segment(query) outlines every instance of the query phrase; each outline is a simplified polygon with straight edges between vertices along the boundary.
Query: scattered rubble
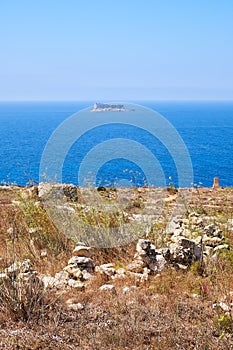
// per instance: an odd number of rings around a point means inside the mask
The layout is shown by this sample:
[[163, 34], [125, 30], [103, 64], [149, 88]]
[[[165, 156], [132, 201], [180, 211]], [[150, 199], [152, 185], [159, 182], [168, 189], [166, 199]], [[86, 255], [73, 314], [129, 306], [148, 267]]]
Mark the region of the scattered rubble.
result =
[[[204, 217], [195, 212], [189, 214], [188, 219], [177, 216], [170, 222], [166, 230], [167, 238], [163, 248], [156, 248], [149, 239], [139, 239], [136, 245], [136, 252], [132, 261], [124, 268], [116, 268], [113, 263], [108, 263], [97, 266], [95, 266], [93, 259], [93, 248], [86, 245], [80, 242], [73, 250], [73, 255], [69, 260], [67, 266], [64, 267], [62, 271], [56, 273], [54, 277], [49, 275], [43, 275], [39, 274], [31, 268], [31, 263], [28, 258], [22, 262], [15, 262], [7, 268], [0, 275], [0, 281], [12, 278], [28, 281], [32, 276], [41, 282], [45, 288], [54, 288], [59, 289], [70, 288], [74, 288], [81, 291], [85, 289], [87, 281], [91, 281], [98, 274], [103, 275], [110, 280], [114, 280], [118, 278], [124, 279], [128, 276], [133, 277], [136, 286], [138, 284], [148, 280], [149, 276], [153, 274], [158, 274], [169, 268], [173, 268], [185, 270], [189, 269], [193, 262], [205, 262], [206, 259], [215, 259], [217, 252], [223, 250], [229, 250], [230, 248], [225, 239], [221, 230], [212, 223], [208, 223], [208, 217]], [[105, 284], [99, 288], [103, 291], [109, 290], [114, 291], [115, 287], [111, 284]], [[132, 287], [125, 287], [123, 293], [128, 294]], [[44, 249], [41, 253], [41, 257], [47, 257], [47, 253]], [[75, 310], [76, 306], [69, 306]]]

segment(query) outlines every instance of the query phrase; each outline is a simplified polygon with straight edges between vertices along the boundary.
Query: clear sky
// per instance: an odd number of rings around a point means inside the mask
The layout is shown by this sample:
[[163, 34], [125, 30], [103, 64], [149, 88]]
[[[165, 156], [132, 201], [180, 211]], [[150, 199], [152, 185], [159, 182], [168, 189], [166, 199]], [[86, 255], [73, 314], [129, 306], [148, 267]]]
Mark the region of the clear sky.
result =
[[0, 100], [113, 100], [210, 99], [233, 99], [233, 0], [75, 0], [0, 0]]

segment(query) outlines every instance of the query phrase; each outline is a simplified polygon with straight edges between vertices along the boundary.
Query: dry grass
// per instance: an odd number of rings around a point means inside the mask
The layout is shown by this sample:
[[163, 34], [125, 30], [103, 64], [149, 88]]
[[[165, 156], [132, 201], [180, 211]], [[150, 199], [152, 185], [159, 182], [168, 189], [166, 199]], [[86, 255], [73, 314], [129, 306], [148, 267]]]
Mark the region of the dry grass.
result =
[[[147, 349], [216, 350], [233, 348], [233, 325], [232, 321], [233, 285], [233, 262], [232, 251], [221, 254], [215, 262], [211, 261], [201, 276], [194, 267], [187, 273], [170, 269], [159, 275], [150, 276], [149, 280], [139, 285], [128, 294], [123, 294], [123, 286], [135, 286], [134, 278], [114, 281], [116, 293], [99, 292], [99, 286], [109, 282], [108, 278], [98, 275], [84, 292], [69, 290], [62, 292], [44, 291], [37, 279], [32, 279], [22, 285], [6, 281], [0, 285], [0, 349], [19, 349], [23, 350], [50, 349]], [[22, 189], [18, 188], [11, 189], [0, 189], [0, 263], [2, 270], [14, 261], [30, 258], [36, 271], [54, 274], [65, 266], [71, 254], [74, 243], [58, 232], [49, 220], [41, 205], [35, 206], [33, 202], [38, 202], [37, 193], [22, 197]], [[232, 219], [233, 197], [233, 189], [196, 189], [190, 204], [191, 211], [203, 212], [224, 227], [224, 234], [233, 248], [232, 229], [224, 224]], [[132, 259], [134, 251], [134, 243], [126, 247], [107, 249], [96, 249], [94, 256], [95, 263], [113, 262], [118, 266], [123, 266]], [[83, 303], [84, 309], [77, 311], [68, 311], [66, 304], [67, 299], [72, 299], [77, 303]], [[219, 307], [213, 308], [213, 304], [223, 301], [229, 308], [229, 312], [225, 312]], [[138, 202], [142, 203], [143, 193], [140, 191], [139, 198], [135, 197], [135, 212], [138, 212]], [[22, 205], [12, 205], [12, 201], [19, 201], [19, 197]], [[173, 202], [172, 200], [165, 209], [170, 210]], [[45, 250], [48, 255], [42, 259], [41, 254]], [[129, 210], [134, 210], [132, 201]], [[40, 228], [34, 231], [28, 228]]]
[[[110, 294], [100, 293], [95, 287], [88, 293], [71, 293], [64, 295], [59, 302], [41, 317], [34, 317], [26, 321], [14, 321], [7, 316], [2, 322], [1, 332], [1, 349], [125, 349], [230, 349], [233, 344], [229, 333], [221, 339], [222, 334], [226, 331], [217, 320], [221, 315], [212, 308], [214, 289], [209, 290], [207, 295], [194, 298], [189, 293], [190, 283], [200, 283], [199, 279], [195, 282], [190, 275], [187, 282], [186, 276], [178, 274], [174, 280], [174, 274], [152, 279], [150, 286], [144, 285], [134, 291], [129, 295], [122, 294], [121, 284], [116, 284], [117, 294]], [[85, 306], [83, 310], [77, 312], [67, 311], [63, 304], [66, 299], [72, 297], [77, 302], [82, 302]], [[155, 288], [150, 288], [151, 284]]]

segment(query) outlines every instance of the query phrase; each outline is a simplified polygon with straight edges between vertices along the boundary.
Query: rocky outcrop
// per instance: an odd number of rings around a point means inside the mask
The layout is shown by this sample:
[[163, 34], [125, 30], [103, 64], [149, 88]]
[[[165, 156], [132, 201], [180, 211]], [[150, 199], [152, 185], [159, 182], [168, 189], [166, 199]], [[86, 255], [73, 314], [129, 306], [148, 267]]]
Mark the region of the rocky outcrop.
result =
[[201, 257], [201, 247], [194, 242], [185, 238], [181, 236], [182, 237], [177, 238], [176, 243], [171, 243], [168, 248], [156, 249], [154, 245], [148, 240], [142, 239], [139, 240], [136, 247], [136, 253], [133, 262], [128, 265], [127, 268], [129, 271], [137, 273], [154, 273], [158, 273], [163, 271], [167, 268], [172, 266], [178, 268], [185, 268], [191, 265], [195, 261], [200, 261]]
[[[183, 246], [185, 243], [185, 239], [193, 242], [193, 248], [190, 246], [189, 248], [191, 252], [193, 250], [194, 257], [194, 261], [198, 261], [200, 258], [207, 259], [211, 256], [214, 255], [217, 250], [226, 249], [230, 249], [230, 248], [225, 239], [222, 231], [217, 225], [213, 223], [209, 224], [211, 218], [207, 216], [202, 216], [195, 212], [190, 213], [188, 218], [183, 218], [179, 216], [174, 217], [168, 226], [166, 233], [169, 237], [168, 242], [171, 242], [170, 247], [174, 250], [172, 244], [174, 243], [176, 246], [180, 242]], [[191, 261], [191, 256], [187, 256], [185, 253], [187, 259]]]
[[[118, 268], [112, 263], [108, 263], [96, 266], [93, 260], [94, 250], [81, 242], [73, 249], [73, 256], [69, 259], [67, 264], [62, 271], [58, 272], [53, 276], [39, 274], [31, 268], [31, 263], [28, 258], [22, 262], [15, 262], [0, 274], [0, 281], [10, 280], [21, 281], [28, 281], [33, 277], [35, 281], [43, 283], [44, 288], [54, 288], [59, 289], [70, 288], [74, 288], [82, 291], [96, 275], [104, 275], [106, 281], [113, 281], [117, 279], [125, 279], [131, 276], [136, 284], [148, 280], [149, 276], [160, 273], [169, 268], [173, 268], [187, 270], [195, 262], [200, 262], [204, 264], [206, 260], [216, 257], [219, 251], [230, 249], [223, 235], [222, 230], [213, 223], [209, 224], [208, 217], [202, 217], [196, 212], [190, 214], [188, 218], [183, 218], [179, 216], [174, 217], [170, 223], [165, 233], [164, 247], [158, 249], [149, 239], [139, 239], [136, 245], [136, 252], [132, 261], [124, 268]], [[111, 289], [111, 284], [108, 284], [100, 290], [106, 290]]]
[[64, 184], [45, 182], [40, 182], [38, 186], [38, 195], [40, 199], [52, 199], [60, 196], [62, 197], [63, 196], [72, 201], [77, 201], [79, 196], [78, 191], [78, 187], [72, 184]]
[[136, 246], [136, 254], [135, 254], [133, 262], [128, 265], [127, 268], [130, 271], [138, 273], [145, 273], [145, 271], [149, 270], [149, 272], [158, 272], [164, 269], [166, 265], [166, 261], [162, 254], [156, 252], [155, 247], [149, 240], [141, 239], [140, 238]]

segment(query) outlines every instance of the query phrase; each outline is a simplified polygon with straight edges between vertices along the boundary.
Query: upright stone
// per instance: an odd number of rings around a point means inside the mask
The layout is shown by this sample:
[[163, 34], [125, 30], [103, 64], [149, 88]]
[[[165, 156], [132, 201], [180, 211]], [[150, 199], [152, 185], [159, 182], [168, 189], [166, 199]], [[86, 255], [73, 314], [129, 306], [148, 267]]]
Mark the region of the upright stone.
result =
[[213, 184], [213, 188], [219, 188], [220, 187], [219, 182], [219, 178], [215, 177], [214, 180]]

